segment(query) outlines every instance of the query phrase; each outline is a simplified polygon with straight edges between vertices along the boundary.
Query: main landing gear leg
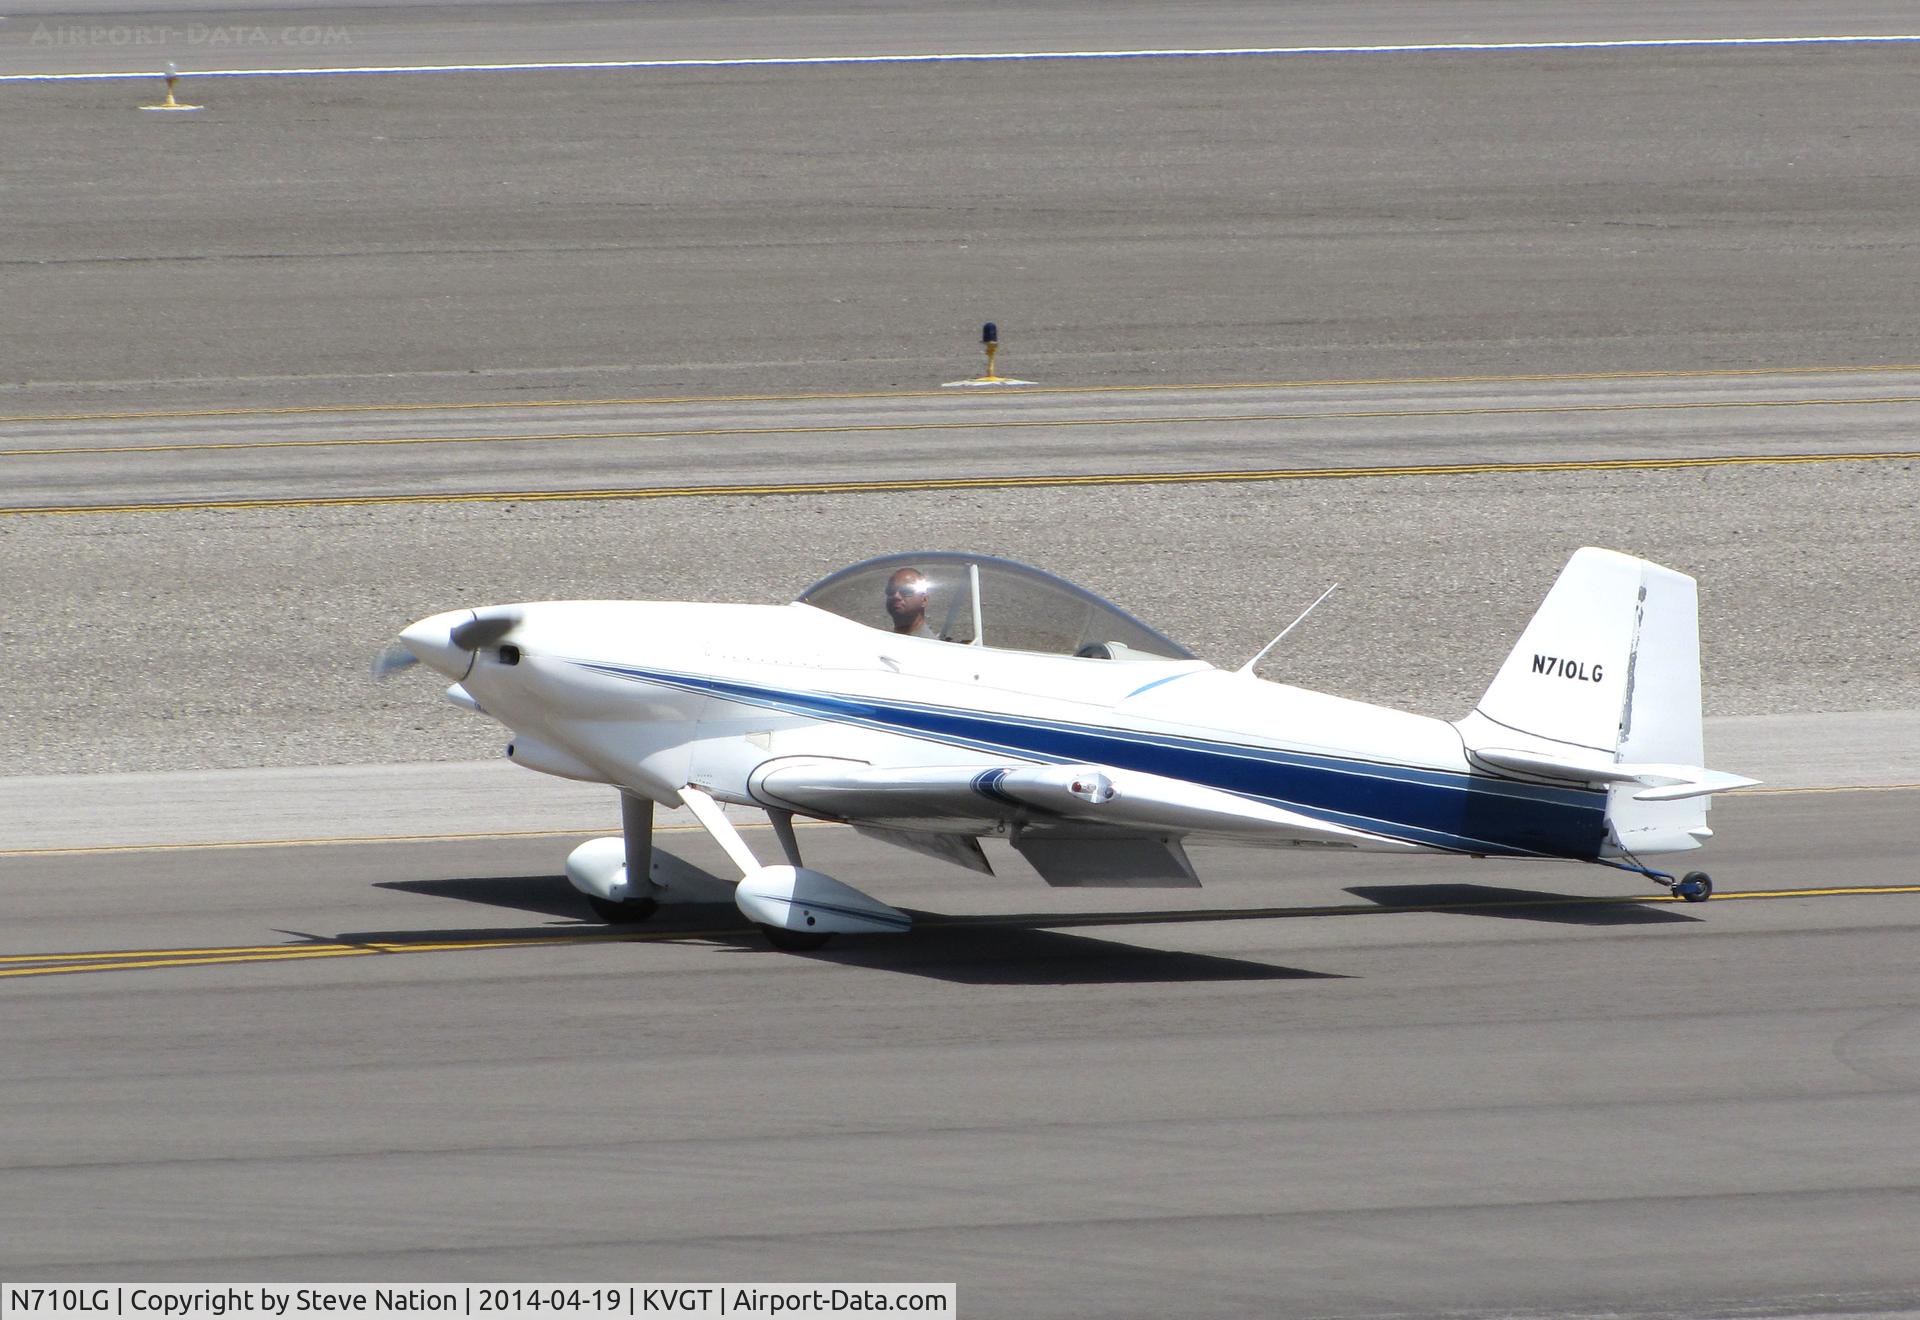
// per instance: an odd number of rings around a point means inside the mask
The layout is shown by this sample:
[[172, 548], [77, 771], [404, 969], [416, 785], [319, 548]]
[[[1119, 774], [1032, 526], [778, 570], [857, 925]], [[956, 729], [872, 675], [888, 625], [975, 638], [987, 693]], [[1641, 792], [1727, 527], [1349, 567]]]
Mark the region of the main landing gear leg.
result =
[[[763, 870], [748, 846], [714, 800], [703, 791], [690, 786], [680, 791], [682, 800], [742, 874], [743, 881]], [[831, 938], [830, 932], [790, 929], [756, 920], [756, 924], [772, 947], [785, 951], [807, 951], [819, 948]], [[791, 813], [768, 812], [783, 849], [795, 868], [799, 866], [799, 851], [791, 825]]]
[[[641, 877], [643, 883], [651, 874], [652, 850], [651, 838], [654, 810], [653, 800], [622, 791], [621, 795], [622, 825], [624, 839], [627, 877]], [[595, 913], [610, 924], [631, 924], [647, 921], [658, 909], [657, 898], [646, 896], [618, 901], [587, 895], [588, 902]]]
[[770, 808], [766, 812], [788, 863], [796, 867], [805, 866], [793, 827], [793, 812]]

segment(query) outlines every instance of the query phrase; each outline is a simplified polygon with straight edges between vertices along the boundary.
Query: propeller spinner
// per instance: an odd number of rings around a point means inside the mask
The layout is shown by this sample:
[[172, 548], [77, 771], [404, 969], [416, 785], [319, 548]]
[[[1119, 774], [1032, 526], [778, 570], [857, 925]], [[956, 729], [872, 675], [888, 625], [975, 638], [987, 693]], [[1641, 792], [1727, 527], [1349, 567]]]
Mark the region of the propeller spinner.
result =
[[471, 667], [473, 652], [501, 643], [522, 620], [518, 610], [491, 609], [483, 611], [461, 610], [442, 613], [411, 624], [373, 658], [369, 669], [372, 677], [378, 680], [424, 661], [457, 679]]

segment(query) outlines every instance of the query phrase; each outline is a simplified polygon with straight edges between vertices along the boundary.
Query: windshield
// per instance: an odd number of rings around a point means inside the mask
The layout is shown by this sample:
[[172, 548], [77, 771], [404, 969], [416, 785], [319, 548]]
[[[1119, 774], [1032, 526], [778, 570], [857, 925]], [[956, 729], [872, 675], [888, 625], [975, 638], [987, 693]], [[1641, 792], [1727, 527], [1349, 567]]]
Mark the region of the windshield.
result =
[[1193, 653], [1109, 602], [1052, 574], [1004, 558], [951, 552], [886, 555], [844, 568], [806, 589], [798, 601], [865, 625], [886, 631], [1005, 649], [1112, 659], [1191, 659]]

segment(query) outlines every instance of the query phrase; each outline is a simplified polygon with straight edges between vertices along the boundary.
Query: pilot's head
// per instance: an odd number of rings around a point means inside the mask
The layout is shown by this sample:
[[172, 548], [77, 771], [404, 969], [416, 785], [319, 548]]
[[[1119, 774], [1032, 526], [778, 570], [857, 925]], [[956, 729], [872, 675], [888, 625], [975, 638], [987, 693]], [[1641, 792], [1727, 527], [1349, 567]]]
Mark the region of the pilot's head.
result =
[[885, 606], [896, 633], [913, 633], [925, 631], [925, 613], [928, 603], [929, 583], [917, 568], [901, 568], [891, 575], [885, 589]]

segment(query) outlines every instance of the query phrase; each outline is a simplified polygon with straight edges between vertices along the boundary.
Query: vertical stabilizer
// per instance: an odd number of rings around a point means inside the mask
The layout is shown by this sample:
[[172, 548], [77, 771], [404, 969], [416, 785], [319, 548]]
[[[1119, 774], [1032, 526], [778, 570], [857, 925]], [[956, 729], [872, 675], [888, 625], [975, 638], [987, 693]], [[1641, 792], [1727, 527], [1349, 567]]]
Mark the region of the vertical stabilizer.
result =
[[[1646, 569], [1666, 573], [1648, 562], [1611, 551], [1589, 548], [1575, 552], [1475, 709], [1476, 715], [1523, 736], [1613, 754], [1618, 748], [1635, 680], [1635, 658]], [[1680, 578], [1691, 591], [1691, 579]]]
[[1609, 790], [1609, 853], [1654, 853], [1696, 848], [1706, 836], [1707, 792], [1749, 781], [1704, 771], [1696, 581], [1652, 562], [1605, 549], [1583, 548], [1572, 556], [1472, 714], [1457, 723], [1471, 762], [1491, 772], [1589, 784]]

